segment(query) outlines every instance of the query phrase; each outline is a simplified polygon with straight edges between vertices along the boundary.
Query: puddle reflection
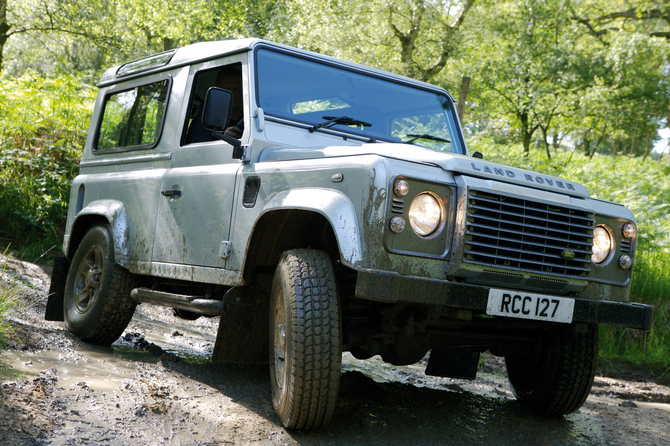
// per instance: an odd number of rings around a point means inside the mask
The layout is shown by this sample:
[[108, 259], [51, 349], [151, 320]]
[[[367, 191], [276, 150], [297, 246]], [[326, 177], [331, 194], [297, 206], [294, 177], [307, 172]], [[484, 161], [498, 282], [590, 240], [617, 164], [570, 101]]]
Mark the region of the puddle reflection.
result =
[[14, 381], [23, 380], [27, 379], [25, 372], [15, 369], [10, 365], [6, 363], [6, 359], [3, 353], [0, 357], [0, 380], [5, 381]]

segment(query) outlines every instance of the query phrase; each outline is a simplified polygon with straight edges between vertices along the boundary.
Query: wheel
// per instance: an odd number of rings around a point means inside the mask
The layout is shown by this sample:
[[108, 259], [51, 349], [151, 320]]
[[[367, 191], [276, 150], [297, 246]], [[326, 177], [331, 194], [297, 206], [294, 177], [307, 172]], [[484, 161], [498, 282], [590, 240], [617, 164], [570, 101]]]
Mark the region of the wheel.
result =
[[297, 429], [313, 429], [328, 423], [332, 417], [338, 396], [341, 366], [340, 315], [336, 283], [330, 258], [323, 252], [312, 250], [294, 250], [283, 253], [276, 269], [272, 287], [269, 322], [270, 366], [273, 405], [285, 427]]
[[545, 416], [557, 416], [571, 413], [579, 409], [587, 398], [593, 383], [598, 357], [598, 325], [590, 324], [585, 332], [575, 332], [572, 326], [554, 327], [544, 337], [542, 346], [526, 352], [506, 356], [505, 360], [510, 383], [515, 396], [534, 411]]
[[115, 263], [111, 231], [107, 225], [95, 225], [85, 234], [74, 255], [66, 282], [64, 300], [64, 318], [67, 329], [84, 341], [96, 345], [108, 346], [120, 336], [132, 318], [136, 305], [130, 296], [133, 285], [133, 275]]

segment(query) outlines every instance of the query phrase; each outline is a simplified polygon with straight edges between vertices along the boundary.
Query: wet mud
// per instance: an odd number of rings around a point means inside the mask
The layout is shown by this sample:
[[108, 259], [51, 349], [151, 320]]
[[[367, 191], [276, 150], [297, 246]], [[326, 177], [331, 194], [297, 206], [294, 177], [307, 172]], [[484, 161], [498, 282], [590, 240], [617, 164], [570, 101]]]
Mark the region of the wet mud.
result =
[[331, 425], [310, 433], [284, 430], [272, 407], [267, 366], [224, 366], [210, 364], [218, 318], [203, 318], [187, 322], [173, 316], [171, 310], [140, 305], [128, 329], [110, 349], [86, 345], [66, 332], [62, 324], [43, 321], [49, 272], [30, 264], [8, 263], [11, 273], [2, 273], [0, 287], [15, 282], [23, 305], [10, 317], [16, 331], [9, 348], [0, 355], [0, 445], [299, 445], [574, 445], [670, 445], [670, 388], [658, 383], [597, 377], [591, 396], [578, 412], [552, 420], [534, 415], [515, 400], [506, 379], [503, 360], [486, 355], [475, 381], [446, 379], [424, 376], [425, 363], [406, 367], [389, 366], [376, 357], [362, 362], [345, 353], [339, 400]]

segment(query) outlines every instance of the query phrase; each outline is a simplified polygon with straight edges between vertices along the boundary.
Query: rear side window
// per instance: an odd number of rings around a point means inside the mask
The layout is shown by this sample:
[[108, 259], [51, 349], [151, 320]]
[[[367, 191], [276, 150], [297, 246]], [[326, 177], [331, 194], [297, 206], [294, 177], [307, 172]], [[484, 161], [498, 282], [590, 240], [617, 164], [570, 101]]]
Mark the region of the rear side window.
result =
[[96, 145], [96, 150], [103, 150], [132, 148], [136, 149], [151, 148], [157, 144], [162, 130], [170, 83], [167, 79], [162, 81], [140, 86], [111, 94], [106, 97], [103, 114]]

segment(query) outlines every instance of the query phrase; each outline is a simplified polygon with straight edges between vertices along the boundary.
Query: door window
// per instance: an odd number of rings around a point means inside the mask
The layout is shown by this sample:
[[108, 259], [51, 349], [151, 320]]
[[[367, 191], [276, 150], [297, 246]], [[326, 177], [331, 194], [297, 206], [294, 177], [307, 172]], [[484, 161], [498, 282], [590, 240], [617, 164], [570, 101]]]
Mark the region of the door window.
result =
[[216, 87], [231, 91], [233, 95], [233, 104], [228, 128], [235, 127], [239, 128], [228, 135], [235, 137], [241, 136], [244, 129], [243, 108], [242, 63], [234, 63], [221, 67], [200, 71], [196, 75], [190, 101], [189, 113], [186, 124], [182, 144], [187, 144], [211, 141], [215, 140], [211, 131], [204, 128], [201, 123], [202, 107], [205, 96], [209, 88]]

